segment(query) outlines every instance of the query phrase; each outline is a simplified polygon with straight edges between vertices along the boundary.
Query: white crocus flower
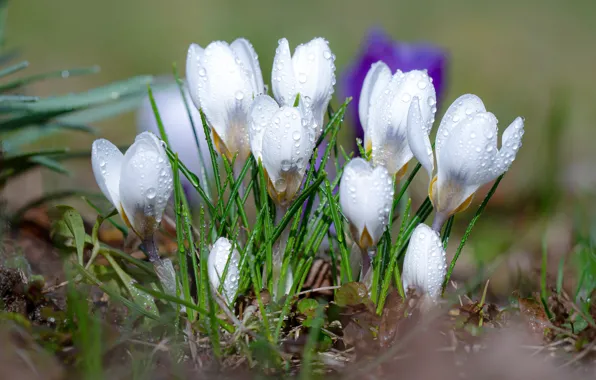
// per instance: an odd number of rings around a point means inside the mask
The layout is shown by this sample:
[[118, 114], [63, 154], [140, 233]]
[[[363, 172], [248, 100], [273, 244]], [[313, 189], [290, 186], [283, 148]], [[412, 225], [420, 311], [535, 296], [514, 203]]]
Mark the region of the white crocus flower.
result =
[[92, 168], [98, 185], [103, 193], [118, 211], [127, 225], [143, 240], [151, 239], [162, 218], [164, 210], [173, 190], [173, 175], [169, 160], [161, 141], [153, 133], [143, 132], [136, 137], [134, 142], [123, 156], [118, 148], [106, 139], [97, 139], [92, 146]]
[[213, 141], [216, 149], [230, 160], [238, 153], [237, 162], [242, 164], [250, 153], [248, 134], [248, 112], [254, 97], [264, 92], [264, 84], [257, 54], [248, 40], [240, 38], [230, 44], [220, 41], [212, 42], [204, 49], [193, 43], [189, 48], [187, 58], [186, 71], [191, 97], [197, 108], [202, 109], [212, 130]]
[[436, 95], [432, 80], [425, 71], [415, 70], [403, 73], [399, 70], [392, 76], [389, 67], [384, 63], [380, 61], [372, 65], [364, 81], [359, 104], [359, 117], [365, 133], [365, 148], [368, 153], [372, 153], [373, 164], [385, 166], [391, 175], [397, 175], [398, 180], [406, 172], [408, 162], [412, 159], [413, 154], [409, 146], [407, 137], [408, 115], [411, 103], [416, 98], [425, 100], [420, 105], [421, 122], [425, 127], [420, 130], [428, 136], [433, 122], [436, 109]]
[[328, 105], [334, 91], [335, 79], [335, 67], [334, 63], [335, 57], [331, 51], [327, 41], [322, 38], [315, 38], [308, 43], [297, 46], [293, 55], [291, 55], [288, 40], [281, 38], [274, 59], [272, 74], [272, 90], [275, 98], [279, 104], [292, 107], [298, 94], [312, 110], [316, 124], [316, 139], [321, 135], [324, 116]]
[[123, 156], [118, 148], [106, 139], [97, 139], [92, 146], [92, 168], [98, 185], [105, 196], [118, 211], [125, 222], [142, 240], [149, 259], [153, 264], [157, 275], [165, 291], [172, 296], [176, 294], [176, 278], [173, 266], [169, 259], [161, 260], [154, 239], [154, 234], [162, 218], [167, 203], [172, 194], [173, 186], [173, 174], [167, 154], [160, 140], [152, 132], [143, 132], [136, 137], [134, 142]]
[[[176, 85], [154, 92], [153, 95], [171, 147], [174, 152], [178, 153], [180, 161], [184, 163], [191, 172], [199, 174], [204, 186], [209, 186], [209, 182], [213, 177], [213, 169], [211, 164], [209, 150], [198, 110], [189, 103], [189, 108], [193, 123], [191, 123], [185, 103]], [[159, 136], [159, 130], [149, 98], [143, 100], [137, 114], [137, 129], [139, 133], [149, 131]], [[196, 191], [189, 191], [187, 195], [194, 201], [198, 201], [198, 195]], [[190, 182], [182, 175], [180, 179], [184, 187], [189, 188]], [[189, 92], [185, 88], [185, 95], [190, 103]], [[193, 132], [193, 124], [195, 128]]]
[[301, 102], [299, 107], [278, 106], [274, 99], [266, 95], [259, 95], [254, 101], [250, 111], [250, 126], [249, 130], [251, 147], [256, 160], [261, 161], [268, 180], [267, 187], [270, 195], [276, 204], [283, 209], [287, 208], [299, 189], [315, 144], [315, 123], [307, 107]]
[[370, 260], [365, 256], [374, 254], [376, 246], [388, 222], [390, 208], [393, 200], [393, 181], [385, 168], [381, 166], [373, 168], [370, 163], [361, 158], [354, 158], [345, 166], [339, 189], [340, 204], [343, 213], [349, 221], [353, 238], [360, 248], [363, 258], [362, 263], [363, 267], [362, 274], [366, 274]]
[[[274, 99], [266, 95], [259, 95], [254, 101], [250, 111], [250, 125], [249, 132], [252, 152], [256, 160], [262, 163], [267, 180], [267, 189], [276, 206], [276, 223], [279, 223], [300, 187], [306, 170], [307, 164], [311, 157], [315, 144], [316, 123], [309, 108], [301, 100], [298, 107], [279, 106]], [[289, 235], [289, 228], [285, 228], [280, 237], [273, 246], [273, 268], [274, 296], [277, 297], [278, 287], [285, 248]], [[286, 281], [285, 292], [289, 292], [293, 277], [292, 272], [290, 267], [285, 275]]]
[[467, 94], [456, 99], [446, 112], [438, 129], [435, 146], [437, 161], [437, 174], [433, 177], [433, 159], [427, 135], [418, 132], [425, 127], [420, 116], [418, 107], [413, 102], [410, 114], [412, 121], [409, 126], [409, 141], [413, 152], [432, 178], [429, 188], [429, 194], [437, 214], [433, 228], [438, 230], [449, 216], [466, 209], [469, 205], [475, 192], [482, 186], [494, 180], [508, 170], [520, 147], [524, 129], [524, 120], [520, 117], [516, 118], [503, 133], [501, 149], [497, 147], [498, 134], [497, 119], [492, 113], [487, 112], [480, 98], [474, 95]]
[[[239, 268], [240, 256], [238, 250], [234, 248], [229, 240], [221, 236], [213, 245], [208, 258], [208, 276], [211, 284], [214, 289], [218, 291], [223, 279], [223, 287], [222, 285], [223, 294], [229, 306], [233, 306], [234, 298], [237, 292], [239, 284]], [[225, 278], [222, 278], [227, 264], [228, 268]]]
[[442, 285], [445, 278], [447, 265], [446, 262], [446, 254], [441, 241], [439, 234], [428, 226], [424, 224], [419, 224], [413, 232], [410, 241], [404, 260], [402, 278], [404, 290], [413, 289], [429, 296], [433, 301], [440, 297]]

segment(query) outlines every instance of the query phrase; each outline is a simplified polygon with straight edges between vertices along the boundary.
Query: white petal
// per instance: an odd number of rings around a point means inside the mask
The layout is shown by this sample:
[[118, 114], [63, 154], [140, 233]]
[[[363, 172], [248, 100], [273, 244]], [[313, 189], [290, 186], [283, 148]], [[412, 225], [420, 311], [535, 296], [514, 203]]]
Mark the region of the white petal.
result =
[[435, 145], [435, 149], [437, 156], [449, 137], [452, 129], [461, 121], [467, 117], [472, 116], [477, 113], [486, 111], [485, 107], [481, 99], [475, 95], [471, 94], [465, 94], [456, 99], [447, 110], [440, 123], [437, 133]]
[[199, 88], [200, 104], [211, 126], [225, 145], [230, 157], [238, 153], [238, 160], [244, 160], [250, 152], [248, 137], [248, 111], [254, 95], [252, 82], [240, 61], [226, 42], [216, 41], [208, 45], [201, 60], [202, 67], [205, 71], [205, 76], [200, 77]]
[[197, 44], [194, 43], [189, 46], [186, 63], [186, 77], [188, 81], [189, 90], [191, 98], [197, 109], [201, 108], [199, 96], [200, 77], [205, 75], [205, 70], [201, 68], [201, 58], [204, 53], [204, 49]]
[[334, 91], [335, 79], [335, 74], [334, 55], [332, 54], [327, 41], [322, 38], [316, 38], [307, 43], [299, 45], [296, 49], [292, 59], [296, 81], [297, 91], [306, 102], [310, 103], [318, 129], [317, 137], [319, 136], [323, 126], [323, 120], [328, 105]]
[[[222, 280], [223, 280], [223, 295], [227, 301], [229, 306], [233, 306], [234, 298], [237, 292], [239, 283], [239, 267], [240, 257], [237, 249], [232, 249], [232, 245], [228, 239], [220, 237], [215, 243], [209, 254], [208, 263], [208, 276], [212, 287], [218, 291]], [[225, 279], [222, 278], [227, 264], [228, 268]]]
[[521, 146], [521, 142], [524, 131], [524, 121], [521, 117], [517, 117], [504, 132], [502, 138], [502, 146], [495, 161], [495, 172], [499, 173], [497, 176], [507, 171], [515, 158], [518, 151]]
[[122, 207], [135, 232], [143, 239], [150, 237], [161, 220], [167, 203], [172, 193], [173, 185], [173, 177], [169, 160], [158, 138], [150, 132], [145, 132], [137, 136], [131, 147], [126, 152], [122, 166], [121, 178], [119, 186]]
[[[197, 139], [200, 147], [200, 153], [206, 165], [207, 176], [211, 178], [213, 174], [208, 147], [198, 110], [190, 104], [189, 106], [195, 129], [194, 133], [186, 107], [177, 86], [172, 86], [153, 93], [170, 145], [173, 151], [179, 154], [180, 159], [191, 172], [198, 174], [201, 170], [201, 162], [197, 145]], [[159, 130], [149, 98], [146, 97], [141, 105], [137, 114], [137, 129], [138, 133], [146, 131], [159, 135]], [[185, 177], [181, 175], [181, 181], [188, 181]], [[185, 92], [188, 99], [189, 92], [185, 88]]]
[[[393, 182], [386, 169], [381, 166], [374, 168], [368, 162], [361, 158], [355, 158], [346, 165], [340, 184], [340, 203], [343, 213], [359, 235], [353, 237], [360, 245], [363, 241], [365, 227], [370, 236], [373, 247], [378, 242], [388, 221], [389, 212], [393, 199]], [[369, 248], [361, 246], [361, 248]]]
[[279, 40], [274, 59], [272, 73], [272, 77], [271, 81], [272, 85], [272, 91], [277, 102], [281, 105], [285, 105], [292, 106], [295, 100], [297, 90], [291, 54], [288, 42], [285, 38]]
[[372, 104], [379, 96], [381, 91], [388, 86], [392, 76], [389, 67], [384, 62], [380, 61], [372, 64], [364, 80], [360, 95], [359, 106], [359, 118], [364, 131], [366, 132], [368, 123], [369, 110]]
[[263, 167], [267, 172], [277, 194], [286, 194], [285, 200], [289, 200], [297, 191], [301, 183], [308, 161], [312, 155], [315, 141], [314, 134], [314, 127], [311, 120], [304, 119], [298, 108], [288, 107], [281, 107], [274, 115], [266, 131], [263, 139], [262, 154]]
[[281, 105], [293, 106], [298, 93], [311, 109], [317, 124], [317, 137], [321, 134], [325, 112], [334, 90], [335, 80], [335, 73], [334, 56], [329, 48], [327, 41], [322, 38], [316, 38], [307, 43], [298, 46], [293, 56], [290, 52], [288, 41], [284, 38], [279, 40], [279, 45], [276, 52], [272, 74], [272, 87], [275, 98]]
[[491, 181], [499, 175], [494, 164], [497, 153], [497, 120], [491, 112], [479, 112], [465, 118], [453, 127], [441, 151], [437, 153], [437, 184], [438, 198], [435, 206], [437, 210], [443, 212], [447, 215], [458, 207], [481, 186]]
[[416, 158], [426, 170], [431, 180], [434, 168], [434, 160], [432, 148], [428, 134], [427, 126], [424, 121], [421, 113], [418, 96], [414, 98], [410, 106], [408, 117], [408, 144], [412, 152]]
[[247, 40], [243, 38], [239, 38], [232, 42], [230, 46], [237, 56], [242, 62], [243, 66], [248, 70], [253, 86], [253, 94], [259, 94], [264, 93], [264, 83], [262, 74], [258, 59], [258, 56], [251, 43]]
[[401, 105], [397, 99], [399, 88], [403, 78], [403, 74], [398, 71], [392, 78], [388, 85], [381, 91], [378, 97], [371, 105], [368, 118], [369, 122], [365, 135], [365, 145], [366, 149], [372, 148], [372, 159], [374, 164], [386, 167], [390, 174], [392, 175], [399, 171], [412, 157], [412, 153], [407, 142], [407, 132], [406, 123], [399, 121], [394, 112], [398, 111]]
[[411, 288], [416, 289], [421, 292], [428, 295], [435, 300], [440, 297], [442, 284], [445, 278], [447, 265], [445, 252], [438, 234], [425, 224], [419, 224], [412, 234], [404, 260], [402, 279], [404, 290]]
[[406, 124], [411, 103], [414, 97], [420, 98], [420, 108], [425, 127], [430, 132], [436, 109], [434, 101], [436, 94], [431, 79], [425, 71], [417, 70], [413, 70], [402, 74], [391, 108], [391, 123], [395, 128]]
[[280, 108], [274, 99], [267, 95], [258, 95], [252, 103], [249, 115], [249, 134], [251, 150], [257, 162], [262, 158], [262, 148], [264, 135], [267, 128], [271, 123], [274, 115]]
[[[424, 71], [414, 70], [406, 73], [397, 72], [393, 77], [389, 85], [383, 91], [379, 97], [378, 102], [371, 110], [370, 134], [373, 152], [373, 160], [376, 164], [385, 165], [390, 173], [394, 174], [402, 169], [404, 165], [410, 161], [413, 155], [410, 149], [407, 139], [407, 126], [409, 109], [413, 98], [424, 99], [435, 99], [435, 91], [429, 76]], [[421, 119], [427, 135], [430, 131], [431, 125], [434, 120], [435, 106], [426, 101], [419, 103]]]
[[102, 192], [117, 210], [120, 211], [120, 204], [119, 185], [121, 174], [121, 170], [124, 157], [122, 153], [116, 146], [106, 139], [98, 139], [93, 142], [92, 147], [91, 159], [92, 163], [92, 168], [96, 181]]

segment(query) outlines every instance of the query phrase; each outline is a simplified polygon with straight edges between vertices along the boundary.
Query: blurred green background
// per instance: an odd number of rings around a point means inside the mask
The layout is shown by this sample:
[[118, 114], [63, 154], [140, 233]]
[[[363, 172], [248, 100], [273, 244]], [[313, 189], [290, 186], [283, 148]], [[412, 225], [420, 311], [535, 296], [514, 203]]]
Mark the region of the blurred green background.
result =
[[[492, 217], [483, 218], [474, 236], [493, 236], [487, 239], [473, 238], [469, 249], [488, 250], [490, 256], [509, 250], [521, 241], [526, 230], [536, 241], [550, 227], [543, 224], [536, 230], [528, 220], [535, 216], [525, 214], [529, 204], [541, 197], [548, 201], [553, 188], [569, 190], [562, 202], [562, 219], [571, 218], [572, 207], [565, 207], [565, 201], [589, 194], [596, 188], [596, 171], [592, 164], [596, 158], [594, 122], [596, 118], [596, 51], [594, 43], [596, 35], [596, 2], [588, 0], [497, 1], [433, 0], [405, 1], [386, 0], [300, 1], [207, 1], [107, 0], [101, 1], [67, 0], [42, 1], [18, 0], [9, 3], [7, 38], [9, 46], [21, 49], [24, 58], [31, 62], [30, 73], [98, 64], [102, 69], [98, 75], [72, 79], [47, 81], [30, 88], [32, 94], [47, 95], [85, 89], [139, 74], [169, 74], [174, 61], [183, 73], [187, 47], [192, 41], [204, 46], [216, 38], [229, 41], [241, 36], [248, 38], [257, 49], [265, 79], [269, 83], [272, 61], [278, 38], [287, 37], [293, 47], [318, 35], [326, 38], [337, 57], [338, 74], [352, 58], [370, 27], [381, 26], [396, 39], [407, 41], [430, 41], [447, 49], [451, 57], [445, 102], [449, 103], [463, 93], [475, 93], [483, 99], [488, 109], [499, 118], [501, 132], [518, 114], [526, 118], [526, 134], [518, 157], [502, 184], [490, 210]], [[127, 145], [135, 135], [134, 115], [130, 114], [100, 124], [102, 136]], [[81, 163], [81, 175], [65, 181], [54, 176], [46, 178], [45, 188], [95, 186], [88, 163]], [[51, 138], [44, 145], [60, 147], [67, 141], [75, 149], [89, 149], [92, 137], [75, 134]], [[570, 107], [558, 126], [552, 124], [553, 94], [564, 94]], [[516, 213], [500, 216], [501, 206]], [[561, 243], [559, 233], [549, 236]], [[419, 187], [423, 195], [425, 186], [423, 178]], [[334, 99], [333, 104], [338, 105], [343, 99]], [[464, 225], [470, 217], [462, 217]]]

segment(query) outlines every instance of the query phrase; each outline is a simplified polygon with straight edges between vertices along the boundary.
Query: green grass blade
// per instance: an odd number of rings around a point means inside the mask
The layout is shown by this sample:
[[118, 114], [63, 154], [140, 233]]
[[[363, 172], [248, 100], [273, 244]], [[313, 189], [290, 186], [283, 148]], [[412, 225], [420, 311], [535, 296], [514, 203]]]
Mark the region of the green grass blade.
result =
[[450, 279], [456, 263], [459, 256], [464, 246], [467, 241], [472, 230], [475, 224], [480, 217], [486, 206], [491, 198], [494, 194], [499, 184], [505, 175], [503, 174], [499, 176], [477, 210], [474, 216], [470, 222], [458, 247], [448, 269], [442, 288], [442, 294], [444, 294], [447, 285]]
[[28, 76], [11, 81], [4, 84], [0, 85], [0, 92], [5, 92], [11, 90], [36, 82], [47, 79], [56, 78], [69, 78], [74, 76], [78, 76], [94, 74], [99, 72], [99, 66], [91, 66], [93, 67], [77, 68], [64, 70], [60, 70]]
[[[377, 303], [377, 314], [382, 314], [385, 302], [388, 294], [392, 276], [397, 275], [399, 278], [399, 269], [397, 265], [398, 257], [398, 248], [402, 246], [405, 235], [404, 233], [407, 221], [408, 220], [411, 207], [411, 199], [408, 199], [407, 205], [402, 217], [402, 222], [400, 227], [400, 231], [398, 239], [391, 250], [390, 261], [387, 270], [385, 271], [381, 287], [381, 292], [379, 300]], [[400, 278], [398, 284], [398, 289], [400, 289], [400, 293], [404, 298], [404, 293]]]
[[454, 219], [455, 215], [452, 215], [447, 221], [443, 235], [442, 240], [442, 244], [444, 249], [446, 250], [449, 239], [454, 221]]
[[341, 266], [342, 283], [346, 283], [351, 282], [353, 278], [349, 261], [349, 251], [347, 246], [343, 229], [343, 220], [339, 212], [336, 201], [333, 196], [329, 181], [325, 179], [325, 186], [324, 190], [330, 207], [329, 207], [333, 220], [337, 235], [337, 240], [340, 250], [340, 254], [342, 259], [340, 264]]
[[312, 326], [310, 329], [307, 341], [303, 351], [302, 360], [302, 365], [300, 375], [300, 379], [304, 379], [304, 380], [312, 378], [312, 362], [314, 358], [315, 354], [315, 350], [317, 343], [320, 331], [323, 325], [325, 320], [324, 315], [324, 305], [319, 305], [316, 311]]
[[30, 66], [28, 61], [22, 61], [15, 64], [0, 70], [0, 78], [4, 78], [4, 77], [12, 74], [22, 70]]

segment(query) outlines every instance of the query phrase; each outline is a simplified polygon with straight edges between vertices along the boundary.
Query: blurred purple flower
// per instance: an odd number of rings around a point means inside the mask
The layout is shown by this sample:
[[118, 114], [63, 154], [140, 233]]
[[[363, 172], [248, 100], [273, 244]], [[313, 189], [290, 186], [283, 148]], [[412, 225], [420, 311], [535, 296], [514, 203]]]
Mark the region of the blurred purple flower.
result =
[[[364, 133], [357, 112], [361, 89], [366, 75], [372, 64], [380, 60], [386, 63], [392, 71], [400, 70], [406, 71], [427, 69], [429, 75], [433, 80], [437, 97], [437, 108], [445, 89], [445, 80], [448, 58], [445, 50], [429, 43], [406, 43], [394, 40], [380, 28], [372, 28], [361, 45], [360, 52], [354, 59], [352, 64], [345, 69], [341, 76], [341, 93], [344, 98], [349, 96], [354, 97], [349, 107], [349, 112], [355, 126], [355, 137], [363, 139]], [[357, 148], [355, 154], [359, 154]]]

